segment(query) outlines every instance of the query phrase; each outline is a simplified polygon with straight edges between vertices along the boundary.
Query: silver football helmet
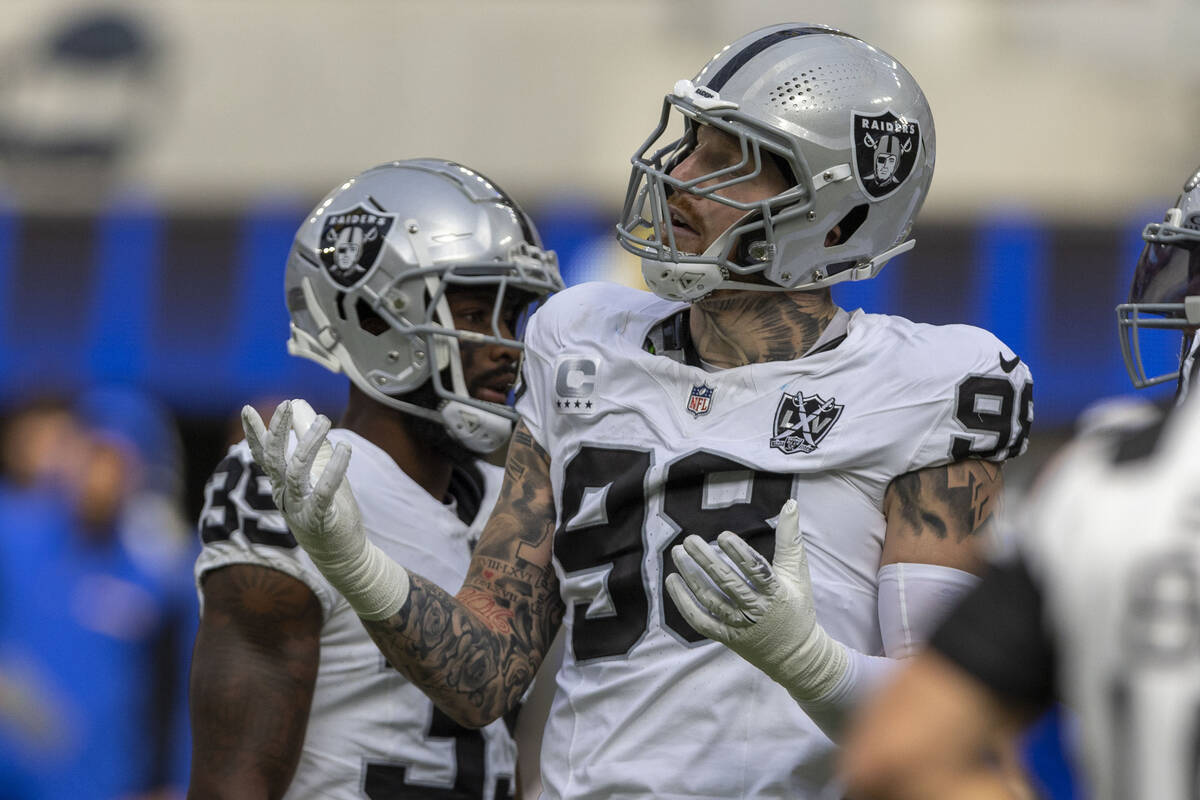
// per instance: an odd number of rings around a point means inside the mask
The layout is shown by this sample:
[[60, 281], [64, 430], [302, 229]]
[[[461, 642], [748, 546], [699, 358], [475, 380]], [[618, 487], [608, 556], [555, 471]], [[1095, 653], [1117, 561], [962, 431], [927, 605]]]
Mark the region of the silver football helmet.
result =
[[1184, 377], [1179, 369], [1152, 377], [1147, 377], [1141, 346], [1141, 333], [1144, 329], [1175, 330], [1185, 333], [1180, 361], [1195, 357], [1193, 351], [1194, 332], [1200, 325], [1200, 168], [1187, 181], [1174, 206], [1166, 211], [1163, 222], [1147, 224], [1141, 233], [1145, 243], [1134, 272], [1128, 302], [1117, 305], [1118, 332], [1126, 367], [1135, 388], [1143, 388]]
[[[474, 452], [489, 453], [507, 442], [516, 414], [509, 406], [472, 397], [465, 383], [459, 343], [500, 344], [519, 350], [520, 342], [504, 335], [502, 321], [516, 331], [518, 315], [529, 312], [532, 303], [563, 287], [554, 252], [545, 250], [530, 219], [508, 195], [478, 172], [446, 160], [416, 159], [382, 164], [347, 181], [324, 198], [298, 230], [286, 265], [285, 290], [292, 324], [288, 352], [316, 361], [334, 372], [344, 372], [359, 389], [382, 404], [442, 424], [454, 439]], [[495, 290], [490, 335], [456, 329], [445, 294], [456, 287]], [[432, 409], [405, 396], [431, 382], [437, 401]]]
[[[659, 124], [632, 158], [633, 170], [617, 235], [623, 247], [643, 258], [643, 274], [649, 287], [663, 298], [694, 301], [719, 288], [766, 290], [808, 290], [875, 276], [889, 259], [914, 246], [906, 238], [926, 196], [935, 165], [934, 121], [924, 94], [911, 74], [890, 55], [844, 32], [820, 25], [782, 24], [754, 31], [721, 50], [692, 80], [679, 81], [665, 99]], [[667, 198], [676, 191], [710, 199], [746, 212], [703, 253], [682, 252], [677, 246]], [[741, 162], [683, 182], [671, 176], [671, 170], [692, 152], [698, 125], [711, 125], [735, 138], [741, 146]], [[795, 184], [788, 190], [759, 202], [741, 203], [722, 196], [722, 190], [761, 175], [765, 158], [773, 160]], [[827, 233], [840, 225], [840, 240], [826, 247]], [[760, 272], [769, 284], [736, 279]]]

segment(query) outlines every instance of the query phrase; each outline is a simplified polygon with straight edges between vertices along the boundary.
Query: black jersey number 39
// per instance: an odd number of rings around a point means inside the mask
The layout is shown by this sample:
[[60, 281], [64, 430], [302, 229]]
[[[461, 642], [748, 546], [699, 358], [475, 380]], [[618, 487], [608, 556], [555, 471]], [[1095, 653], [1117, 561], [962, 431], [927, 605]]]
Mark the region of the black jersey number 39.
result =
[[250, 542], [288, 549], [297, 547], [297, 542], [278, 516], [265, 474], [254, 460], [243, 461], [235, 455], [230, 455], [219, 464], [205, 487], [205, 501], [200, 517], [200, 530], [202, 542], [209, 543], [230, 539], [234, 532], [241, 531]]
[[[574, 599], [573, 649], [577, 662], [626, 654], [649, 627], [651, 594], [647, 590], [643, 570], [645, 547], [643, 532], [647, 514], [647, 483], [651, 464], [649, 453], [641, 450], [585, 446], [569, 461], [565, 469], [562, 499], [562, 526], [555, 534], [554, 551], [567, 576], [582, 572], [601, 573], [607, 568], [603, 583], [611, 607], [597, 613], [587, 614], [596, 593], [586, 600]], [[662, 514], [681, 532], [659, 552], [659, 597], [667, 597], [662, 587], [665, 577], [676, 569], [665, 553], [691, 533], [711, 542], [723, 530], [738, 531], [750, 545], [769, 559], [773, 557], [774, 531], [767, 523], [789, 497], [792, 475], [763, 472], [711, 452], [698, 451], [670, 464], [665, 473]], [[661, 616], [666, 627], [684, 641], [695, 642], [704, 638], [686, 623], [672, 602], [664, 600]], [[736, 500], [705, 505], [706, 486], [714, 481], [733, 483], [743, 488]]]

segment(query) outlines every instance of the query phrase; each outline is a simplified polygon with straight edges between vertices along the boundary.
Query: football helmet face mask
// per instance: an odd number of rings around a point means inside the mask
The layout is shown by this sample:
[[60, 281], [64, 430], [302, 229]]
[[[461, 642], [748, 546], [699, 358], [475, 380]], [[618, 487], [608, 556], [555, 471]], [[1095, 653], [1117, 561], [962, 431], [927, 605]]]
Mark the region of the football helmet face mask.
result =
[[1126, 368], [1135, 387], [1142, 388], [1174, 380], [1183, 378], [1182, 368], [1152, 377], [1147, 376], [1141, 346], [1141, 333], [1147, 329], [1180, 331], [1184, 333], [1180, 362], [1193, 358], [1194, 331], [1200, 326], [1200, 168], [1188, 180], [1174, 206], [1166, 211], [1163, 222], [1147, 224], [1142, 233], [1145, 244], [1137, 263], [1131, 285], [1128, 301], [1117, 306], [1118, 331]]
[[[509, 405], [473, 398], [468, 389], [460, 347], [494, 345], [521, 350], [518, 331], [534, 304], [563, 287], [554, 252], [545, 250], [529, 217], [500, 188], [475, 171], [447, 160], [417, 159], [383, 164], [352, 178], [325, 197], [298, 230], [286, 265], [285, 288], [291, 322], [290, 353], [316, 361], [334, 372], [344, 372], [360, 390], [382, 404], [441, 424], [456, 441], [476, 453], [492, 452], [507, 441], [517, 414]], [[457, 290], [487, 293], [495, 298], [488, 332], [456, 328], [446, 294]], [[437, 399], [432, 409], [405, 396], [429, 382]]]
[[[875, 276], [889, 259], [914, 246], [906, 238], [927, 193], [935, 160], [935, 132], [929, 105], [914, 78], [891, 56], [852, 36], [825, 26], [786, 23], [752, 32], [720, 51], [692, 81], [679, 81], [665, 99], [659, 124], [632, 158], [633, 169], [618, 230], [621, 246], [643, 259], [643, 274], [650, 289], [666, 299], [694, 301], [717, 289], [808, 290]], [[675, 191], [717, 201], [745, 213], [702, 253], [690, 253], [678, 248], [668, 200]], [[733, 138], [741, 152], [741, 161], [684, 181], [672, 176], [672, 170], [692, 152], [698, 125], [710, 125]], [[763, 174], [764, 158], [773, 160], [794, 185], [779, 194], [751, 202], [737, 202], [721, 192]], [[826, 247], [828, 232], [840, 225], [840, 240]], [[738, 279], [761, 273], [753, 284]]]

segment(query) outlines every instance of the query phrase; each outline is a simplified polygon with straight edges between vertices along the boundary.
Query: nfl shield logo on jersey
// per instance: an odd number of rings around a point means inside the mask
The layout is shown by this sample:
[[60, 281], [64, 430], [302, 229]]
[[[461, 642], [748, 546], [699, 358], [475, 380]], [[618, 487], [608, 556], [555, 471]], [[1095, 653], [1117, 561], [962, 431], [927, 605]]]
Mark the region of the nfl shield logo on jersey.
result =
[[711, 403], [715, 388], [705, 384], [692, 386], [690, 396], [687, 405], [687, 410], [695, 418], [708, 413], [711, 407]]
[[841, 415], [844, 406], [836, 403], [834, 397], [824, 401], [819, 395], [807, 396], [799, 392], [795, 394], [783, 393], [774, 418], [774, 433], [770, 441], [770, 447], [778, 449], [789, 455], [798, 452], [809, 453], [814, 451]]
[[351, 209], [328, 213], [321, 233], [319, 256], [331, 278], [341, 286], [350, 287], [357, 283], [369, 273], [379, 259], [384, 241], [395, 221], [395, 216], [369, 210], [360, 204]]

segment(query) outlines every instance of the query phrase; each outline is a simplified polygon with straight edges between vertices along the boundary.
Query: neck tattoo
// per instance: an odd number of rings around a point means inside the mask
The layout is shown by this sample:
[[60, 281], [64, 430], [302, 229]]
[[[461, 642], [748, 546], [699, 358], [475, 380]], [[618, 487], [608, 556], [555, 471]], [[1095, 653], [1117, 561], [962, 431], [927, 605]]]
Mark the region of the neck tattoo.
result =
[[729, 291], [717, 293], [693, 304], [690, 319], [691, 333], [696, 350], [701, 359], [719, 368], [728, 368], [753, 363], [796, 359], [812, 348], [837, 311], [827, 291], [815, 293], [765, 293]]

